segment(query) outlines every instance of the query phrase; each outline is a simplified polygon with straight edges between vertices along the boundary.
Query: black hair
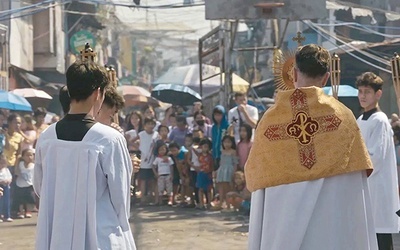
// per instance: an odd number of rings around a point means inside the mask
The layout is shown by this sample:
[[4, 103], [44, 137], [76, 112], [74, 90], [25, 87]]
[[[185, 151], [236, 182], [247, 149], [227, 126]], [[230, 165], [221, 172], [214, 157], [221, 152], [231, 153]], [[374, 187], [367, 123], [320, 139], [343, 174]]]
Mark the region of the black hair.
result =
[[193, 134], [191, 133], [187, 133], [185, 136], [185, 138], [193, 138]]
[[182, 116], [177, 116], [176, 121], [178, 123], [182, 123], [186, 125], [187, 125], [187, 122], [186, 117]]
[[[244, 123], [240, 125], [239, 132], [240, 130], [240, 128], [245, 128], [248, 138], [248, 141], [250, 141], [252, 137], [253, 131], [252, 127], [248, 124], [246, 123]], [[242, 142], [242, 139], [241, 140]]]
[[105, 97], [103, 103], [103, 105], [105, 105], [111, 108], [117, 107], [116, 108], [117, 110], [121, 110], [124, 107], [125, 103], [124, 98], [118, 93], [116, 88], [114, 87], [109, 87], [111, 88], [107, 88], [105, 92]]
[[70, 108], [70, 104], [71, 102], [67, 87], [65, 84], [64, 86], [60, 88], [59, 95], [59, 100], [63, 110], [64, 114], [67, 114], [69, 112]]
[[230, 140], [232, 145], [232, 149], [235, 149], [236, 151], [236, 145], [234, 137], [227, 135], [225, 135], [222, 140], [222, 148], [225, 149], [224, 145], [223, 144], [224, 141], [226, 140]]
[[356, 82], [356, 84], [357, 88], [361, 86], [367, 87], [371, 87], [376, 93], [378, 90], [382, 90], [383, 82], [382, 78], [371, 72], [366, 72], [357, 77]]
[[161, 130], [161, 128], [166, 128], [169, 133], [169, 129], [168, 126], [163, 125], [159, 125], [158, 130], [159, 133]]
[[206, 116], [203, 110], [198, 110], [200, 111], [196, 111], [193, 116], [193, 119], [197, 119], [195, 118], [200, 114], [205, 117], [206, 117]]
[[35, 110], [34, 115], [34, 117], [37, 117], [43, 115], [41, 116], [46, 116], [47, 112], [47, 109], [43, 107], [39, 107]]
[[147, 111], [145, 110], [152, 109], [154, 113], [154, 117], [156, 120], [157, 117], [155, 111], [155, 109], [150, 105], [146, 105], [144, 106], [143, 106], [141, 110], [143, 115], [145, 115], [143, 114]]
[[154, 155], [157, 156], [158, 156], [158, 152], [161, 147], [165, 146], [167, 150], [166, 155], [168, 154], [168, 148], [167, 144], [163, 141], [161, 140], [157, 140], [159, 141], [156, 141], [154, 149]]
[[314, 78], [323, 76], [327, 73], [329, 69], [330, 59], [330, 55], [328, 51], [324, 48], [318, 45], [314, 44], [309, 44], [298, 48], [295, 55], [296, 66], [299, 71], [305, 75], [309, 77]]
[[126, 118], [126, 130], [128, 131], [134, 129], [135, 129], [131, 122], [131, 118], [134, 114], [135, 115], [139, 117], [139, 127], [137, 133], [138, 133], [144, 130], [143, 125], [144, 127], [143, 117], [140, 111], [132, 111]]
[[216, 113], [222, 114], [223, 115], [224, 114], [222, 110], [217, 107], [216, 106], [213, 110], [213, 115]]
[[208, 145], [210, 150], [212, 149], [212, 143], [208, 138], [205, 138], [201, 139], [201, 140], [199, 144], [199, 146], [206, 145], [206, 144]]
[[101, 93], [104, 93], [105, 88], [109, 85], [110, 81], [107, 70], [103, 67], [98, 65], [95, 63], [88, 60], [83, 61], [77, 61], [72, 64], [67, 70], [66, 75], [67, 86], [69, 94], [71, 100], [79, 101], [86, 100], [90, 96], [98, 89], [100, 89]]
[[156, 125], [156, 121], [154, 119], [150, 118], [145, 118], [144, 121], [143, 125], [144, 124], [145, 125], [150, 123], [154, 123], [152, 124]]
[[168, 147], [170, 149], [175, 148], [180, 149], [180, 148], [179, 144], [175, 142], [171, 142]]
[[8, 125], [9, 124], [17, 118], [22, 116], [18, 115], [20, 114], [15, 113], [12, 113], [8, 116], [7, 121]]

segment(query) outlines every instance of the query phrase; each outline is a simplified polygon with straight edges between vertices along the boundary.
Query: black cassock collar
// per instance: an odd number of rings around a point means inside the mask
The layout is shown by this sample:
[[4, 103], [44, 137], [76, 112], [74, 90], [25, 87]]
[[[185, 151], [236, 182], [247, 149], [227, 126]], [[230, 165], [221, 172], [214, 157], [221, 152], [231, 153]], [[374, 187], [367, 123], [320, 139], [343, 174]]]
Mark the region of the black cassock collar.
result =
[[362, 121], [363, 120], [368, 120], [370, 117], [371, 116], [375, 113], [378, 112], [378, 108], [375, 108], [368, 111], [363, 113]]

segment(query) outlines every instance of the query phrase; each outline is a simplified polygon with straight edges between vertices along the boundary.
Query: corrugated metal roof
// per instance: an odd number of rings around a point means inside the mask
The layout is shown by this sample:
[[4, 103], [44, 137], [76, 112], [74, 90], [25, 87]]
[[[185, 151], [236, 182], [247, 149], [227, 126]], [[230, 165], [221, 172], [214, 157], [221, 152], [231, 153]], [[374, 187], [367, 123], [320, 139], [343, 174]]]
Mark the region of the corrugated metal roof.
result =
[[[348, 5], [331, 1], [326, 1], [326, 6], [328, 10], [347, 10], [351, 9], [352, 14], [353, 18], [354, 19], [359, 16], [370, 16], [372, 19], [372, 23], [375, 23], [376, 21], [374, 17], [372, 9], [366, 8], [361, 8], [355, 7]], [[395, 21], [400, 20], [400, 13], [389, 12], [385, 12], [385, 14], [387, 21]]]

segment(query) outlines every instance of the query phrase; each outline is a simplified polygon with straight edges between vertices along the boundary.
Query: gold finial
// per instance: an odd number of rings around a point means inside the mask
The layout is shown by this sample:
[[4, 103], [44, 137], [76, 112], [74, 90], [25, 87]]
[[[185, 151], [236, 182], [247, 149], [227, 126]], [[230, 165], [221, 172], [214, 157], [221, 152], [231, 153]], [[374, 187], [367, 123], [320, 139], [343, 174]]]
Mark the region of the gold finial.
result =
[[85, 46], [84, 51], [83, 49], [80, 53], [82, 62], [84, 60], [89, 60], [93, 62], [94, 62], [94, 59], [96, 55], [96, 51], [95, 53], [92, 48], [91, 48], [89, 43], [86, 43]]
[[300, 46], [303, 44], [301, 43], [305, 41], [305, 37], [301, 36], [302, 33], [301, 32], [297, 32], [297, 35], [291, 39], [296, 42], [297, 42], [298, 46]]
[[392, 77], [394, 81], [399, 81], [400, 84], [400, 57], [395, 51], [394, 55], [391, 60], [392, 76]]
[[400, 56], [396, 53], [394, 53], [394, 55], [391, 60], [391, 64], [392, 76], [393, 84], [397, 98], [398, 109], [399, 108], [400, 110]]
[[105, 66], [105, 67], [107, 70], [109, 74], [109, 77], [111, 82], [114, 87], [118, 87], [117, 86], [116, 71], [114, 67], [111, 65], [110, 66], [106, 65]]
[[338, 99], [338, 94], [339, 90], [341, 73], [340, 58], [336, 53], [333, 53], [333, 54], [330, 61], [330, 72], [332, 92], [334, 98]]

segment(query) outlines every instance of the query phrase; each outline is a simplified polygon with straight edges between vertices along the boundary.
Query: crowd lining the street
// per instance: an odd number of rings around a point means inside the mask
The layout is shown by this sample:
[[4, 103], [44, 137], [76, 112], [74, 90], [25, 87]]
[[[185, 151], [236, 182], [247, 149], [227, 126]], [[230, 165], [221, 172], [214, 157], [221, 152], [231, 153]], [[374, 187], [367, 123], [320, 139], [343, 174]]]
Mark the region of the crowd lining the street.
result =
[[[141, 159], [139, 171], [132, 176], [132, 205], [165, 205], [206, 210], [240, 211], [247, 214], [250, 210], [250, 193], [247, 189], [244, 174], [244, 167], [252, 145], [253, 132], [258, 120], [258, 111], [255, 107], [248, 105], [246, 95], [237, 92], [235, 96], [236, 106], [227, 112], [220, 104], [214, 108], [210, 117], [203, 112], [201, 102], [194, 103], [188, 113], [183, 107], [172, 106], [165, 111], [164, 119], [158, 120], [153, 106], [144, 106], [127, 114], [125, 119], [120, 119], [120, 125], [110, 124], [126, 136], [128, 151]], [[40, 205], [32, 186], [36, 142], [42, 132], [51, 124], [59, 120], [59, 116], [53, 116], [50, 123], [44, 122], [48, 111], [40, 106], [33, 114], [17, 113], [2, 109], [0, 113], [0, 185], [3, 195], [0, 199], [0, 222], [11, 222], [15, 219], [30, 218]], [[123, 98], [116, 98], [114, 91], [108, 91], [103, 106], [107, 105], [117, 111], [123, 107]], [[60, 101], [64, 106], [69, 105], [68, 100], [63, 99], [66, 88], [60, 91]], [[97, 121], [102, 122], [102, 114], [98, 115]], [[68, 107], [63, 112], [68, 113]]]

